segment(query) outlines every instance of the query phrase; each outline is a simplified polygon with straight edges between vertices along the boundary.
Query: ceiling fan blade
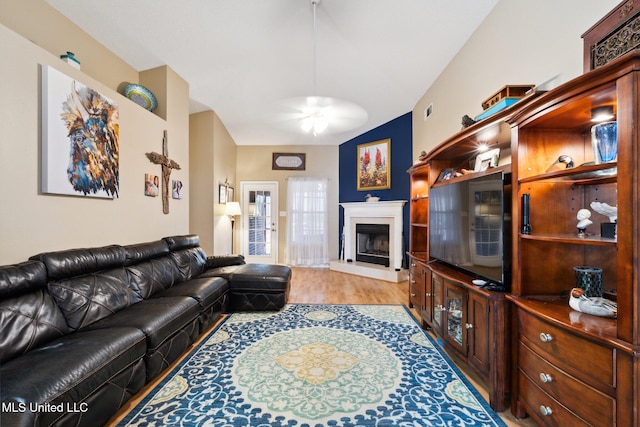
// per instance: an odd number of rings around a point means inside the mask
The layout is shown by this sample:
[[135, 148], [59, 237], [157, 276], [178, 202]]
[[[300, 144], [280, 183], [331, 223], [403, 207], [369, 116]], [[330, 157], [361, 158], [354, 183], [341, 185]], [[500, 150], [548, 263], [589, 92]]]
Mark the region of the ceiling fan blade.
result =
[[303, 129], [303, 122], [311, 117], [321, 118], [328, 123], [322, 133], [341, 133], [364, 125], [369, 117], [366, 111], [356, 104], [335, 98], [315, 96], [309, 96], [284, 99], [276, 102], [265, 117], [268, 124], [286, 131], [305, 133]]

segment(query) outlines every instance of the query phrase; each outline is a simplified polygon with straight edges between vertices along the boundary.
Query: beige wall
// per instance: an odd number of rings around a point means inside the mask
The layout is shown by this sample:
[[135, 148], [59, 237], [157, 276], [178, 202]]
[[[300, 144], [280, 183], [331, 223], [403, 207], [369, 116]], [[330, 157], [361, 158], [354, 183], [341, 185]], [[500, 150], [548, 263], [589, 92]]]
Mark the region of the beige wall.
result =
[[239, 188], [235, 181], [236, 169], [236, 145], [219, 117], [212, 110], [190, 115], [190, 175], [192, 192], [195, 196], [190, 199], [190, 232], [200, 235], [201, 245], [208, 254], [217, 255], [231, 254], [231, 223], [229, 218], [224, 215], [224, 204], [219, 203], [219, 185], [228, 182], [231, 187]]
[[[151, 90], [160, 94], [159, 102], [164, 105], [166, 120], [141, 108], [117, 92], [118, 82], [139, 77], [136, 72], [106, 52], [97, 43], [64, 20], [45, 3], [35, 0], [20, 2], [1, 0], [0, 20], [28, 34], [20, 35], [0, 23], [0, 91], [2, 98], [0, 105], [0, 158], [2, 162], [0, 177], [4, 189], [0, 204], [0, 264], [19, 262], [38, 252], [76, 247], [104, 245], [114, 243], [133, 243], [158, 239], [162, 236], [189, 233], [189, 193], [188, 84], [166, 66], [142, 73], [140, 77]], [[40, 64], [48, 64], [117, 102], [120, 114], [120, 196], [116, 200], [40, 194]], [[185, 200], [170, 200], [170, 215], [163, 215], [161, 197], [151, 198], [143, 195], [145, 173], [161, 174], [161, 166], [151, 164], [144, 154], [151, 151], [162, 152], [163, 130], [168, 130], [170, 157], [180, 164], [183, 169], [172, 172], [171, 178], [183, 180], [187, 190]], [[78, 55], [82, 63], [82, 72], [59, 60], [58, 55], [68, 50], [82, 52], [75, 45], [62, 47], [66, 40], [87, 48], [86, 52]], [[34, 20], [31, 25], [23, 24], [24, 15]], [[25, 4], [32, 6], [27, 12]]]
[[[582, 34], [618, 4], [620, 0], [542, 0], [534, 2], [526, 0], [501, 0], [466, 44], [422, 97], [413, 109], [413, 152], [429, 151], [439, 143], [461, 129], [461, 117], [466, 114], [474, 118], [482, 112], [481, 102], [506, 84], [539, 84], [554, 79], [549, 85], [556, 85], [582, 74], [583, 60]], [[423, 121], [423, 111], [433, 102], [433, 113], [427, 120]]]
[[[329, 178], [328, 194], [329, 218], [329, 254], [331, 259], [337, 259], [338, 251], [338, 146], [238, 146], [237, 157], [237, 168], [236, 177], [238, 184], [244, 181], [274, 181], [278, 183], [279, 202], [278, 200], [279, 211], [286, 211], [287, 189], [287, 177], [305, 176], [323, 178]], [[272, 170], [272, 156], [273, 152], [296, 153], [306, 153], [306, 170], [302, 171]], [[279, 217], [278, 230], [278, 262], [284, 262], [284, 256], [286, 237], [286, 217]], [[238, 193], [235, 199], [241, 198]]]
[[[114, 90], [121, 89], [128, 83], [140, 83], [137, 71], [113, 53], [89, 36], [80, 28], [42, 0], [0, 0], [0, 23], [47, 51], [57, 56], [72, 51], [81, 62], [82, 72]], [[2, 63], [6, 64], [9, 58], [3, 58]]]

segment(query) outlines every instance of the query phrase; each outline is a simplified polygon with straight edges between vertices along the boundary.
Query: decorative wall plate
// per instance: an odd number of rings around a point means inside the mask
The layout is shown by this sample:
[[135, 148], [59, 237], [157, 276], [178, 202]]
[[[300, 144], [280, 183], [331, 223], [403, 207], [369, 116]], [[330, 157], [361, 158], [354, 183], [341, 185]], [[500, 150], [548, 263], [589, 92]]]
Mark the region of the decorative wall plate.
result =
[[137, 104], [150, 111], [154, 111], [157, 107], [157, 100], [154, 94], [150, 90], [143, 86], [138, 84], [128, 84], [124, 89], [124, 95], [131, 100]]

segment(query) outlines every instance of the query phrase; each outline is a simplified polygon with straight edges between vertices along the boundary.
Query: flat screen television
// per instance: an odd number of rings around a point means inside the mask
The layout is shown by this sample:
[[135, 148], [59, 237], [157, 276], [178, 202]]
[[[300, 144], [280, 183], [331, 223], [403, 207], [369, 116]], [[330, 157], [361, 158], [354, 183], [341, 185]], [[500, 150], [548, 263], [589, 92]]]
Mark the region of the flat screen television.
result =
[[494, 287], [509, 290], [511, 282], [511, 188], [510, 175], [499, 171], [495, 172], [468, 179], [457, 179], [437, 185], [431, 188], [429, 196], [429, 256], [435, 261], [440, 261], [465, 272], [475, 278], [484, 280]]

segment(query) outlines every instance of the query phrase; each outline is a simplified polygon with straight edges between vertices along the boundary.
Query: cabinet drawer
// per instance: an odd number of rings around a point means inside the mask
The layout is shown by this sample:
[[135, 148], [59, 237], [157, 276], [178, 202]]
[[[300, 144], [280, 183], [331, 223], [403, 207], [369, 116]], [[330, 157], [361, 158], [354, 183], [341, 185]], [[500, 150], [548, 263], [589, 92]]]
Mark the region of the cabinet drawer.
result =
[[412, 281], [409, 290], [410, 297], [410, 301], [415, 307], [424, 308], [425, 304], [425, 296], [424, 287], [419, 285], [419, 283], [413, 284]]
[[519, 328], [521, 339], [545, 359], [549, 359], [553, 364], [592, 385], [599, 383], [611, 387], [615, 387], [614, 363], [615, 357], [614, 350], [597, 344], [575, 335], [568, 331], [554, 326], [520, 310], [519, 315]]
[[518, 362], [519, 369], [527, 375], [531, 382], [535, 383], [539, 388], [578, 415], [594, 425], [612, 425], [615, 414], [615, 400], [609, 396], [576, 379], [543, 359], [525, 344], [519, 343]]
[[[570, 426], [572, 427], [591, 426], [589, 424], [566, 408], [544, 392], [539, 388], [520, 370], [519, 376], [520, 394], [520, 398], [529, 408], [527, 411], [531, 417], [535, 419], [540, 424], [545, 426], [564, 427]], [[604, 425], [601, 421], [595, 425]], [[585, 401], [583, 404], [588, 405]]]
[[422, 275], [422, 268], [421, 264], [420, 264], [414, 260], [411, 260], [410, 266], [409, 273], [411, 277], [416, 276], [414, 277], [420, 278]]

